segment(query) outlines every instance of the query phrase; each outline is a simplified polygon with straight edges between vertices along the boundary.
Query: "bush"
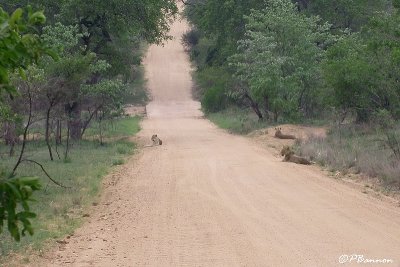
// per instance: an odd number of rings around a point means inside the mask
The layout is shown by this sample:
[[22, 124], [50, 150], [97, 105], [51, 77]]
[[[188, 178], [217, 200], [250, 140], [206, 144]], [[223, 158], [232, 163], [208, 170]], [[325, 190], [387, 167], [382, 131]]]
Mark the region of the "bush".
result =
[[113, 166], [123, 165], [125, 163], [124, 159], [114, 159], [112, 163]]
[[214, 86], [207, 90], [206, 91], [201, 102], [203, 108], [205, 112], [217, 112], [222, 110], [226, 107], [225, 102], [226, 104], [225, 98], [226, 100], [225, 92], [224, 88], [220, 86]]
[[182, 42], [184, 46], [190, 49], [197, 45], [199, 43], [200, 37], [200, 33], [198, 30], [194, 29], [190, 30], [184, 34], [183, 34], [182, 38]]

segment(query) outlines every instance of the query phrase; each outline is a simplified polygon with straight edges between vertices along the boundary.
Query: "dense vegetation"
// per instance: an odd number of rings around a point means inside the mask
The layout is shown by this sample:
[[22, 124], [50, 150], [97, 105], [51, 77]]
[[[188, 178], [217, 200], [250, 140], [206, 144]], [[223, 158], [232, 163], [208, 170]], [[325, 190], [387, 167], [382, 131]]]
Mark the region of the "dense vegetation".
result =
[[398, 29], [400, 18], [400, 1], [371, 0], [275, 0], [255, 1], [233, 0], [187, 0], [185, 14], [193, 28], [184, 35], [183, 39], [196, 69], [194, 74], [196, 82], [195, 95], [201, 100], [203, 109], [210, 119], [222, 127], [237, 133], [247, 133], [268, 123], [291, 122], [324, 122], [333, 126], [327, 139], [312, 139], [298, 146], [298, 152], [334, 169], [342, 171], [349, 169], [376, 177], [387, 184], [400, 186], [399, 158], [400, 152], [400, 85], [400, 35]]
[[[15, 240], [20, 240], [26, 233], [33, 234], [32, 220], [37, 215], [31, 211], [30, 203], [34, 191], [40, 190], [43, 183], [39, 178], [44, 177], [64, 190], [70, 190], [74, 185], [70, 183], [60, 183], [58, 178], [69, 168], [68, 163], [74, 160], [74, 149], [88, 150], [80, 154], [93, 153], [94, 145], [83, 145], [88, 139], [99, 139], [99, 143], [104, 146], [103, 138], [107, 138], [107, 126], [105, 122], [118, 118], [123, 114], [123, 106], [128, 101], [143, 101], [145, 96], [137, 87], [141, 79], [141, 60], [143, 53], [143, 46], [147, 43], [161, 43], [168, 38], [169, 21], [177, 14], [177, 7], [174, 0], [137, 1], [133, 0], [94, 1], [66, 0], [57, 1], [39, 0], [4, 0], [0, 6], [0, 156], [0, 235], [6, 228]], [[64, 164], [63, 169], [59, 166], [51, 173], [53, 164]], [[46, 163], [44, 149], [47, 151], [47, 158], [51, 163]], [[42, 172], [28, 171], [36, 167]], [[95, 124], [97, 132], [94, 138]]]
[[334, 111], [340, 114], [353, 115], [358, 122], [367, 122], [376, 111], [387, 110], [394, 119], [400, 119], [399, 55], [400, 49], [399, 34], [397, 30], [400, 15], [395, 2], [383, 0], [373, 1], [327, 1], [323, 0], [307, 1], [272, 0], [264, 1], [233, 1], [191, 0], [186, 2], [186, 14], [194, 29], [185, 35], [184, 41], [191, 51], [191, 56], [197, 67], [196, 76], [203, 90], [202, 97], [203, 108], [209, 112], [221, 110], [232, 104], [251, 108], [260, 119], [285, 120], [311, 118], [324, 115], [329, 111]]

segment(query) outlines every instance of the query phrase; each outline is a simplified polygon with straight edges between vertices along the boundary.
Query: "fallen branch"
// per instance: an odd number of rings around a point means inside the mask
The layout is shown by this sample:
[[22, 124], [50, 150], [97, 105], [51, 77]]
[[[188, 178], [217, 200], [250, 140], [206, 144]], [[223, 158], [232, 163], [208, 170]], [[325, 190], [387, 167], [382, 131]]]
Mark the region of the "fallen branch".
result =
[[21, 164], [23, 162], [28, 162], [33, 163], [39, 166], [48, 178], [51, 181], [58, 186], [59, 186], [66, 189], [70, 189], [72, 187], [68, 187], [63, 185], [56, 181], [48, 174], [43, 165], [37, 162], [37, 161], [26, 159], [21, 160]]

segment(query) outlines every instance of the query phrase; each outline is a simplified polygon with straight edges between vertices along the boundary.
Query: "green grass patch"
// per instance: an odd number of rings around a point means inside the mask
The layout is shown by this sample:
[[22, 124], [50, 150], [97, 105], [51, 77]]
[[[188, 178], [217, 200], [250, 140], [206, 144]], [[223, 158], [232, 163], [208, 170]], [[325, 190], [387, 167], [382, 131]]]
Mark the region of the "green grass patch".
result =
[[[140, 117], [126, 117], [124, 118], [120, 118], [108, 121], [102, 124], [102, 133], [103, 137], [108, 138], [115, 138], [122, 137], [131, 136], [139, 132], [140, 128], [139, 123], [141, 119]], [[88, 129], [85, 134], [85, 138], [96, 137], [100, 135], [100, 126], [98, 123], [94, 123], [92, 127]]]
[[214, 113], [208, 113], [207, 116], [211, 121], [219, 127], [227, 130], [233, 133], [238, 134], [247, 134], [255, 130], [265, 128], [269, 125], [266, 121], [259, 121], [257, 116], [249, 109], [230, 108], [220, 112]]
[[[59, 238], [72, 233], [82, 222], [85, 211], [95, 200], [101, 191], [103, 178], [114, 166], [124, 164], [127, 155], [134, 153], [135, 144], [121, 139], [121, 137], [136, 134], [139, 130], [139, 118], [125, 118], [113, 122], [113, 127], [107, 130], [107, 136], [118, 141], [109, 141], [102, 145], [97, 141], [86, 140], [73, 143], [67, 160], [57, 158], [53, 161], [50, 161], [46, 145], [43, 141], [32, 141], [28, 143], [25, 158], [33, 159], [43, 164], [49, 174], [56, 180], [72, 189], [64, 189], [57, 186], [45, 178], [39, 167], [31, 164], [23, 164], [18, 170], [17, 175], [35, 175], [41, 177], [42, 189], [33, 196], [37, 201], [32, 203], [31, 208], [38, 216], [33, 222], [35, 233], [32, 237], [27, 235], [18, 243], [12, 240], [6, 229], [0, 236], [0, 266], [7, 259], [7, 255], [12, 252], [24, 253], [28, 247], [37, 250]], [[0, 170], [10, 170], [16, 161], [16, 157], [7, 157], [8, 149], [4, 144], [0, 144]], [[61, 158], [63, 149], [60, 145], [59, 150]], [[19, 147], [15, 150], [19, 152]]]

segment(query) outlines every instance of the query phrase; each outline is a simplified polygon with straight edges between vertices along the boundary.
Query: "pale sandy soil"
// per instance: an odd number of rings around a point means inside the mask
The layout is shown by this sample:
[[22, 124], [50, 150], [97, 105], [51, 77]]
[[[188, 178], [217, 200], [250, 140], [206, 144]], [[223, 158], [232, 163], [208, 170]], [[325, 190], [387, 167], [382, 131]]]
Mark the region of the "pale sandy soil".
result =
[[[277, 157], [248, 138], [230, 135], [203, 119], [199, 103], [191, 100], [190, 64], [180, 43], [180, 37], [187, 27], [184, 22], [174, 23], [171, 34], [176, 38], [162, 47], [153, 46], [149, 49], [145, 64], [153, 101], [147, 106], [148, 118], [144, 121], [140, 137], [150, 143], [150, 134], [157, 133], [164, 141], [164, 146], [147, 148], [108, 178], [101, 201], [93, 210], [85, 224], [58, 249], [48, 255], [36, 266], [338, 266], [339, 256], [343, 254], [361, 254], [370, 259], [391, 259], [395, 262], [390, 265], [384, 264], [379, 266], [400, 266], [400, 209], [394, 205], [377, 199], [327, 177], [314, 166], [306, 166], [284, 163]], [[357, 264], [347, 264], [343, 266], [361, 266]], [[360, 264], [370, 266], [377, 266], [373, 264]]]

